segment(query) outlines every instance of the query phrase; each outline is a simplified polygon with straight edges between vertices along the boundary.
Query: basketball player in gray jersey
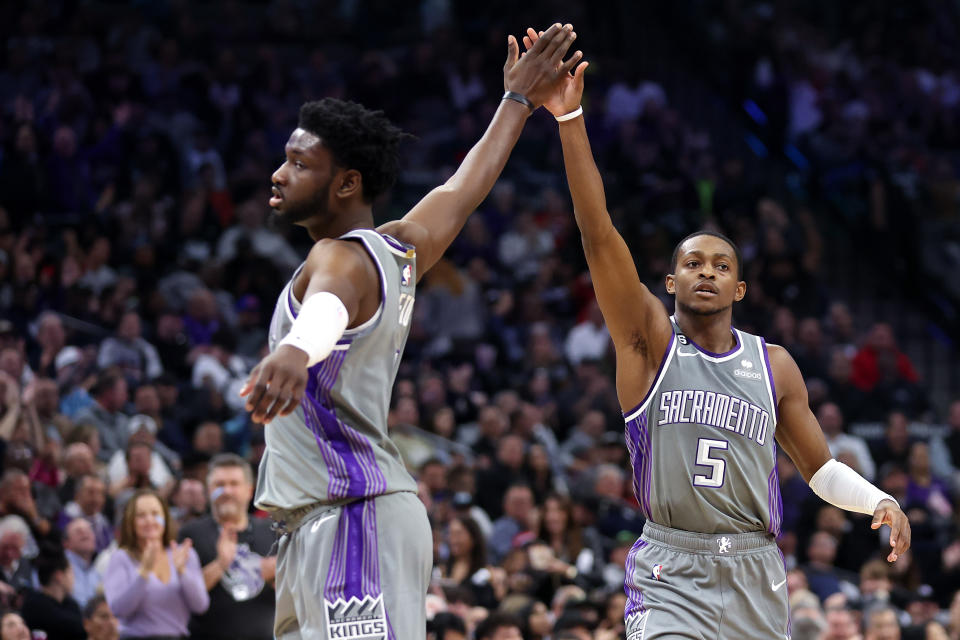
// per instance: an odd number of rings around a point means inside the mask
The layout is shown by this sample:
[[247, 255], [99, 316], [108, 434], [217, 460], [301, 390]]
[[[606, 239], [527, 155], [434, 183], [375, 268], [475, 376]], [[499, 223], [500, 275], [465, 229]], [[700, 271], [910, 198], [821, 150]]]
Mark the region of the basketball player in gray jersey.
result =
[[379, 112], [371, 112], [356, 104], [332, 99], [306, 103], [285, 148], [286, 160], [274, 173], [271, 206], [276, 215], [306, 228], [316, 244], [280, 295], [270, 328], [270, 354], [256, 366], [242, 392], [255, 422], [265, 424], [266, 449], [260, 468], [256, 492], [256, 506], [268, 510], [284, 532], [279, 547], [276, 578], [277, 608], [274, 628], [277, 638], [406, 640], [425, 637], [425, 598], [432, 561], [432, 537], [424, 507], [416, 497], [416, 488], [387, 432], [386, 420], [390, 393], [408, 333], [417, 280], [435, 264], [496, 181], [530, 113], [541, 104], [581, 55], [562, 61], [575, 36], [571, 26], [554, 25], [521, 60], [517, 40], [510, 35], [504, 74], [505, 95], [488, 129], [449, 181], [431, 192], [401, 219], [374, 229], [371, 202], [390, 187], [397, 173], [399, 143], [403, 134]]
[[[781, 640], [790, 636], [785, 569], [775, 542], [780, 527], [781, 505], [776, 468], [776, 443], [783, 447], [817, 495], [838, 507], [873, 515], [873, 528], [890, 525], [891, 563], [910, 546], [910, 524], [894, 499], [830, 456], [822, 431], [809, 408], [804, 380], [787, 350], [731, 327], [733, 303], [742, 300], [746, 292], [740, 253], [732, 241], [715, 232], [695, 232], [680, 242], [673, 255], [673, 273], [666, 276], [666, 291], [675, 297], [675, 314], [671, 317], [657, 298], [641, 283], [631, 253], [607, 213], [603, 185], [592, 156], [582, 116], [583, 61], [543, 104], [558, 120], [566, 170], [576, 218], [598, 301], [616, 348], [616, 389], [625, 415], [627, 441], [634, 473], [634, 491], [648, 523], [626, 559], [627, 640], [671, 638]], [[523, 43], [532, 47], [541, 34], [529, 29]]]

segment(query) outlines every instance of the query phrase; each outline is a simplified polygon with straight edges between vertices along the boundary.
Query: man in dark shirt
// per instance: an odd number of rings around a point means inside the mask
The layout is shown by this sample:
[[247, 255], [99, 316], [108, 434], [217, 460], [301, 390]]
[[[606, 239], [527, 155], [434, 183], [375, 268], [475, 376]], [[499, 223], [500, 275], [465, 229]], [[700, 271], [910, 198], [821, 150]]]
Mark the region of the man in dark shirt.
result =
[[73, 587], [74, 578], [72, 569], [62, 549], [54, 547], [44, 549], [35, 562], [41, 589], [37, 591], [32, 589], [26, 590], [22, 610], [22, 615], [28, 627], [34, 630], [44, 630], [49, 638], [56, 638], [60, 640], [83, 640], [88, 636], [84, 629], [80, 607], [70, 594]]
[[275, 594], [273, 585], [277, 557], [270, 552], [275, 536], [268, 522], [248, 517], [248, 512], [254, 489], [252, 470], [247, 462], [235, 454], [219, 454], [211, 460], [207, 483], [212, 514], [190, 522], [181, 529], [180, 539], [190, 538], [203, 566], [204, 581], [210, 593], [210, 606], [205, 613], [191, 618], [190, 631], [192, 636], [212, 639], [265, 640], [273, 637], [273, 624], [275, 608]]

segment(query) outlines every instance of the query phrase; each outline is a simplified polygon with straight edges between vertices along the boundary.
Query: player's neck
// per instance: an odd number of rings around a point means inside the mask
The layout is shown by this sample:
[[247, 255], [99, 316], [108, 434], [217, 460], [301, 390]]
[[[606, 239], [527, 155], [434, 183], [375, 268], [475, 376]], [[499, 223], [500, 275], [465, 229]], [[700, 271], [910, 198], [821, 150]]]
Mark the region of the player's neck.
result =
[[736, 347], [736, 339], [731, 329], [732, 319], [732, 313], [728, 310], [713, 315], [700, 315], [688, 313], [678, 307], [675, 313], [676, 321], [683, 334], [692, 340], [702, 349], [716, 353], [725, 353]]
[[305, 221], [304, 225], [312, 239], [316, 242], [324, 238], [337, 238], [352, 230], [362, 228], [374, 228], [372, 208], [369, 204], [361, 203], [348, 209], [337, 212], [331, 215], [326, 215]]

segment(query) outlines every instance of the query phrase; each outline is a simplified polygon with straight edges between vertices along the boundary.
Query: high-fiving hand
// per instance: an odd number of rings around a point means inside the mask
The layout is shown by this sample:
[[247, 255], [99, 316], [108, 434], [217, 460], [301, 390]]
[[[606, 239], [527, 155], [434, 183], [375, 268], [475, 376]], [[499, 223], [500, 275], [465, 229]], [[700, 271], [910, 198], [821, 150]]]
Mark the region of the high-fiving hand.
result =
[[[589, 63], [582, 59], [582, 52], [578, 51], [565, 63], [557, 65], [558, 78], [556, 83], [552, 85], [553, 91], [543, 100], [543, 106], [555, 116], [562, 116], [575, 110], [580, 106], [584, 87], [583, 75]], [[550, 32], [537, 31], [532, 28], [528, 28], [523, 39], [524, 46], [527, 51], [523, 54], [523, 58], [527, 57]]]
[[534, 108], [541, 106], [556, 93], [567, 77], [582, 57], [582, 52], [576, 51], [567, 61], [562, 60], [576, 37], [572, 26], [556, 23], [538, 35], [536, 42], [531, 42], [523, 56], [520, 55], [519, 44], [513, 35], [508, 36], [508, 49], [507, 58], [504, 68], [504, 88], [524, 95], [530, 100]]

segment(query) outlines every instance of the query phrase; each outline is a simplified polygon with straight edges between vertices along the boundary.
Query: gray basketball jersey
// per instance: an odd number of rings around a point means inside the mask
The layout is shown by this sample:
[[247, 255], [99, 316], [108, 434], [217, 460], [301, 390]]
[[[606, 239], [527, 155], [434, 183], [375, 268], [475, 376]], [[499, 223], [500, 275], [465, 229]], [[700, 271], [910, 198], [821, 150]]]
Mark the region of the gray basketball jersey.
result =
[[[362, 325], [346, 331], [328, 358], [310, 368], [308, 382], [301, 405], [288, 416], [278, 417], [265, 427], [266, 449], [259, 467], [255, 505], [269, 511], [290, 510], [316, 503], [336, 504], [401, 491], [416, 492], [416, 487], [387, 431], [387, 414], [393, 385], [410, 327], [416, 280], [414, 248], [370, 229], [351, 231], [340, 238], [361, 242], [377, 266], [380, 275], [381, 303], [373, 317]], [[291, 291], [295, 275], [280, 294], [270, 327], [269, 346], [272, 352], [289, 331], [301, 307]]]
[[765, 531], [778, 536], [783, 512], [776, 468], [776, 393], [764, 339], [733, 329], [736, 347], [723, 355], [704, 350], [683, 334], [672, 317], [673, 334], [652, 386], [641, 404], [625, 414], [627, 446], [632, 460], [634, 493], [646, 518], [665, 527], [703, 533], [733, 533]]

